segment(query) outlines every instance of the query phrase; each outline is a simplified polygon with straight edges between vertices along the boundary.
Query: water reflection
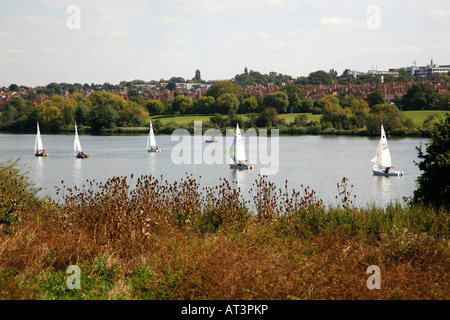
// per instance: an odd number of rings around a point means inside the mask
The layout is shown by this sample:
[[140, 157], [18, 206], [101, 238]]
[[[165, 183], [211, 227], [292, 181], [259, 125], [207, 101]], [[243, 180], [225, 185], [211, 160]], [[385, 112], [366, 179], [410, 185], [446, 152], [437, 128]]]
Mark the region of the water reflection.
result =
[[35, 157], [37, 158], [36, 165], [36, 169], [35, 173], [36, 179], [40, 181], [41, 180], [43, 179], [45, 170], [44, 164], [44, 160], [43, 157]]
[[374, 176], [372, 177], [374, 189], [374, 198], [373, 200], [377, 203], [382, 202], [386, 204], [401, 199], [398, 199], [395, 191], [399, 184], [399, 182], [404, 178], [401, 176]]
[[82, 184], [83, 177], [82, 179], [82, 177], [83, 159], [75, 158], [73, 160], [73, 177], [74, 183], [78, 185]]

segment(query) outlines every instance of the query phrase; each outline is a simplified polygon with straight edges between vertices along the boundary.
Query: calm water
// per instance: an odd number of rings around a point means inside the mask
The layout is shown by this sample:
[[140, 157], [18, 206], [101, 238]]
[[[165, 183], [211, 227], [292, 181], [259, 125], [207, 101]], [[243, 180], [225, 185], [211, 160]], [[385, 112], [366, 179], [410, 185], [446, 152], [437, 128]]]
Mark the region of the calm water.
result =
[[[146, 152], [146, 136], [99, 136], [81, 135], [80, 139], [84, 152], [90, 155], [90, 159], [76, 159], [73, 155], [73, 135], [42, 135], [44, 146], [50, 157], [44, 158], [34, 156], [33, 151], [35, 136], [24, 134], [0, 134], [0, 162], [18, 159], [20, 169], [27, 174], [36, 187], [41, 188], [40, 194], [56, 198], [56, 191], [63, 179], [65, 187], [85, 184], [86, 180], [105, 181], [112, 176], [151, 175], [171, 182], [177, 181], [191, 174], [200, 182], [201, 186], [213, 186], [221, 184], [220, 177], [235, 182], [247, 196], [248, 190], [254, 187], [254, 183], [265, 164], [257, 163], [253, 171], [238, 171], [230, 169], [228, 164], [174, 164], [172, 152], [173, 148], [179, 145], [179, 141], [172, 141], [171, 136], [157, 136], [156, 139], [163, 152], [155, 154]], [[344, 176], [349, 179], [349, 185], [354, 184], [352, 194], [356, 194], [356, 205], [365, 206], [372, 203], [383, 206], [389, 203], [412, 195], [416, 185], [415, 181], [420, 172], [413, 162], [417, 157], [416, 146], [426, 143], [427, 139], [419, 138], [392, 138], [388, 139], [394, 168], [405, 172], [404, 177], [385, 177], [373, 176], [370, 159], [375, 155], [378, 142], [378, 138], [338, 136], [281, 136], [279, 140], [279, 168], [276, 174], [267, 177], [282, 189], [288, 179], [288, 190], [301, 190], [301, 185], [310, 186], [326, 204], [337, 205], [338, 186]], [[192, 163], [195, 154], [199, 154], [211, 145], [203, 142], [191, 145]], [[224, 153], [228, 154], [229, 144], [220, 142], [217, 146], [223, 147]], [[249, 154], [248, 137], [245, 144]]]

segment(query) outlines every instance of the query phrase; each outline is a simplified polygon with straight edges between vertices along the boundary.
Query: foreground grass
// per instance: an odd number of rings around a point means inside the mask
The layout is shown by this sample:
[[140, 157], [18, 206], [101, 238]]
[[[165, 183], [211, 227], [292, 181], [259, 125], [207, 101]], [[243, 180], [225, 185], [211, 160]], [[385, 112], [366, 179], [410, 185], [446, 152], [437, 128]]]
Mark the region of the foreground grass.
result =
[[[248, 205], [232, 184], [224, 180], [217, 187], [201, 190], [196, 181], [188, 176], [170, 185], [150, 176], [134, 177], [114, 177], [103, 183], [88, 181], [84, 189], [63, 188], [65, 203], [61, 204], [35, 199], [28, 183], [15, 169], [14, 162], [0, 165], [0, 274], [0, 299], [284, 299], [449, 299], [450, 269], [450, 219], [448, 211], [418, 205], [411, 208], [393, 204], [387, 207], [354, 208], [349, 198], [345, 178], [336, 190], [341, 207], [325, 207], [309, 187], [297, 192], [278, 189], [264, 178], [256, 181], [253, 202], [256, 212], [249, 212]], [[381, 269], [381, 290], [368, 290], [366, 283], [368, 277], [366, 269], [375, 264]], [[77, 265], [81, 271], [81, 288], [70, 290], [67, 285], [69, 265]]]

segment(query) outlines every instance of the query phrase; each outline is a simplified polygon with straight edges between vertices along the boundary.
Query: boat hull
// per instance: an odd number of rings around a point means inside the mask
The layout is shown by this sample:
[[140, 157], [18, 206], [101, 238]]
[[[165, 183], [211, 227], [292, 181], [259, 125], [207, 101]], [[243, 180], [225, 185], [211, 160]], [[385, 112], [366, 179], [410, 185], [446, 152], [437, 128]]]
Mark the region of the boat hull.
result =
[[161, 149], [147, 149], [147, 152], [154, 153], [162, 152], [161, 151]]
[[373, 174], [377, 176], [402, 176], [404, 175], [403, 171], [391, 171], [387, 173], [383, 171], [373, 170]]
[[50, 155], [47, 153], [35, 153], [35, 156], [38, 157], [46, 157]]
[[245, 170], [249, 170], [253, 169], [253, 165], [249, 165], [243, 164], [242, 165], [230, 164], [230, 168], [232, 169]]
[[76, 155], [76, 158], [85, 159], [85, 158], [89, 158], [89, 155], [85, 154], [83, 155]]

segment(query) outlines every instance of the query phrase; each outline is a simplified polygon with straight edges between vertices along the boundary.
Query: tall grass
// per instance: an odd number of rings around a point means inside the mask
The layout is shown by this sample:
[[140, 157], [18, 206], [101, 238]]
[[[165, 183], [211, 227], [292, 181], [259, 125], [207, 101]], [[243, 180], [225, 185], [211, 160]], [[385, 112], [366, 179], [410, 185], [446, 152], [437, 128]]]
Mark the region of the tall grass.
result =
[[[201, 188], [191, 174], [173, 183], [151, 176], [112, 177], [105, 182], [88, 181], [81, 187], [61, 187], [62, 203], [37, 199], [27, 180], [18, 173], [13, 162], [0, 165], [2, 223], [0, 227], [0, 299], [390, 299], [449, 299], [450, 252], [449, 248], [450, 216], [445, 208], [435, 209], [422, 205], [408, 206], [393, 204], [384, 208], [378, 207], [357, 208], [353, 206], [351, 190], [345, 178], [337, 186], [338, 207], [325, 206], [313, 190], [305, 187], [298, 191], [279, 188], [262, 176], [255, 181], [252, 200], [245, 200], [239, 188], [224, 178], [217, 186]], [[377, 264], [382, 270], [382, 290], [368, 290], [366, 268]], [[81, 290], [68, 290], [66, 283], [68, 265], [77, 265], [82, 269]]]

